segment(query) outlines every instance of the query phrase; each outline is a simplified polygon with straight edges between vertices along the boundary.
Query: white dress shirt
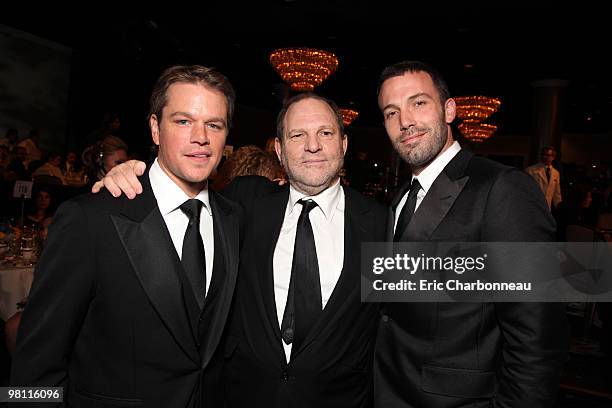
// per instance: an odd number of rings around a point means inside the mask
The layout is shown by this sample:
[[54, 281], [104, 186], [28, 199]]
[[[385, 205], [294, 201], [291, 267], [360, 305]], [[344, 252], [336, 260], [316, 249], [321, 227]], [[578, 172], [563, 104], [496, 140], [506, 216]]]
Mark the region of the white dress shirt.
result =
[[[342, 271], [344, 260], [344, 219], [345, 197], [344, 192], [339, 182], [315, 196], [307, 196], [291, 187], [283, 223], [274, 253], [273, 262], [274, 292], [280, 332], [287, 299], [291, 273], [294, 247], [298, 220], [302, 210], [302, 205], [297, 202], [303, 198], [314, 200], [318, 205], [310, 211], [309, 216], [313, 231], [319, 268], [322, 302], [322, 309], [324, 309], [333, 291]], [[287, 363], [290, 359], [291, 345], [283, 343]]]
[[[456, 140], [450, 147], [431, 162], [418, 176], [412, 175], [412, 179], [417, 178], [421, 186], [421, 188], [417, 194], [415, 213], [423, 199], [437, 178], [447, 165], [462, 148]], [[395, 215], [394, 232], [397, 225], [397, 222], [402, 209], [407, 201], [408, 192], [406, 192], [400, 201], [395, 211]]]
[[[149, 177], [153, 193], [157, 201], [158, 206], [168, 229], [173, 243], [179, 257], [182, 259], [182, 249], [184, 236], [189, 222], [189, 217], [179, 208], [185, 201], [191, 198], [173, 182], [161, 168], [156, 158], [149, 172]], [[203, 203], [202, 210], [200, 216], [200, 233], [203, 241], [206, 259], [206, 294], [208, 291], [212, 276], [214, 256], [214, 243], [213, 220], [209, 199], [207, 187], [195, 197]]]

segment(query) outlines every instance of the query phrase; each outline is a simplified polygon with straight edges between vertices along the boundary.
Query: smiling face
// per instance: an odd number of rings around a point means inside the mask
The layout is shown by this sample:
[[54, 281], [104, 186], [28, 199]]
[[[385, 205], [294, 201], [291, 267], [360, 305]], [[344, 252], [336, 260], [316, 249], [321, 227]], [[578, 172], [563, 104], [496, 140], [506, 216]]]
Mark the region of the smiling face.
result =
[[379, 105], [383, 113], [385, 127], [389, 137], [396, 151], [411, 167], [413, 172], [418, 175], [426, 166], [453, 143], [453, 140], [449, 124], [455, 119], [455, 104], [454, 99], [440, 100], [440, 96], [429, 74], [425, 72], [407, 72], [399, 76], [394, 76], [385, 80], [381, 87], [379, 97]]
[[220, 92], [200, 84], [184, 83], [175, 83], [169, 86], [166, 96], [166, 104], [162, 110], [162, 117], [158, 118], [155, 114], [151, 115], [150, 124], [153, 140], [159, 147], [158, 162], [163, 171], [186, 193], [191, 197], [195, 197], [206, 185], [206, 181], [211, 173], [217, 166], [221, 159], [228, 131], [226, 97]]
[[282, 141], [277, 138], [275, 142], [275, 148], [278, 156], [286, 172], [291, 185], [299, 191], [308, 195], [315, 195], [334, 184], [339, 178], [339, 173], [343, 166], [344, 157], [347, 147], [347, 137], [341, 133], [336, 116], [330, 106], [322, 100], [307, 98], [296, 102], [287, 110], [283, 123], [284, 132]]

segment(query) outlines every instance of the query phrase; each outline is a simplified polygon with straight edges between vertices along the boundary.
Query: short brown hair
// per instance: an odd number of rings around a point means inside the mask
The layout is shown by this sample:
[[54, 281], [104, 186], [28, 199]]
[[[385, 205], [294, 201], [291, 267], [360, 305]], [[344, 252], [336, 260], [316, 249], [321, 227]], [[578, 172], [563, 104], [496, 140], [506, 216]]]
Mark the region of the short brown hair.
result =
[[328, 105], [331, 109], [336, 117], [337, 123], [341, 137], [344, 137], [344, 126], [342, 116], [335, 102], [329, 99], [311, 92], [304, 92], [296, 95], [288, 99], [279, 113], [277, 119], [277, 137], [282, 143], [284, 135], [284, 120], [290, 107], [296, 103], [306, 99], [313, 99], [318, 100]]
[[156, 115], [158, 121], [161, 121], [161, 116], [163, 108], [167, 103], [167, 91], [171, 84], [180, 83], [200, 84], [212, 89], [220, 92], [226, 97], [228, 126], [231, 125], [234, 110], [235, 98], [235, 92], [230, 82], [225, 76], [214, 69], [198, 65], [178, 65], [166, 68], [157, 80], [152, 92], [150, 99], [150, 108], [149, 117]]
[[401, 76], [406, 73], [412, 73], [425, 72], [430, 76], [434, 85], [439, 93], [440, 101], [443, 104], [450, 98], [450, 94], [448, 86], [439, 71], [432, 66], [424, 62], [418, 61], [402, 61], [385, 68], [379, 77], [377, 89], [377, 96], [380, 96], [380, 92], [383, 84], [387, 79], [398, 76]]
[[128, 150], [128, 146], [123, 140], [118, 137], [111, 135], [109, 135], [102, 140], [100, 146], [101, 151], [103, 156], [107, 156], [119, 150], [124, 150], [127, 154]]

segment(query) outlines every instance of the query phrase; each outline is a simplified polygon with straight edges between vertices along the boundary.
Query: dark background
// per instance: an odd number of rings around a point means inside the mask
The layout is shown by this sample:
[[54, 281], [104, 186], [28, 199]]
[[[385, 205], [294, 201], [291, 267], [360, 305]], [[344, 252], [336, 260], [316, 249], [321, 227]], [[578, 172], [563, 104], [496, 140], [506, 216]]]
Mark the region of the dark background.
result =
[[533, 80], [557, 78], [569, 80], [563, 114], [563, 129], [565, 133], [609, 134], [612, 109], [612, 66], [609, 55], [609, 13], [587, 1], [567, 8], [536, 2], [511, 3], [459, 2], [443, 4], [430, 2], [426, 8], [411, 2], [333, 0], [329, 1], [277, 0], [244, 4], [235, 2], [187, 4], [169, 3], [144, 7], [139, 13], [128, 13], [121, 7], [106, 3], [84, 3], [37, 19], [30, 14], [6, 13], [0, 19], [2, 24], [69, 47], [72, 51], [67, 127], [63, 138], [66, 148], [78, 146], [85, 135], [100, 124], [104, 111], [118, 111], [122, 121], [121, 135], [135, 152], [146, 152], [150, 142], [146, 121], [149, 94], [154, 81], [164, 67], [177, 63], [195, 63], [216, 67], [228, 76], [236, 88], [239, 106], [228, 143], [239, 146], [252, 143], [262, 145], [274, 132], [274, 121], [286, 87], [267, 60], [271, 50], [288, 46], [306, 46], [333, 51], [340, 59], [339, 69], [316, 90], [337, 101], [339, 105], [359, 111], [359, 118], [348, 128], [350, 151], [363, 150], [376, 160], [387, 161], [391, 150], [386, 138], [376, 103], [376, 80], [384, 66], [406, 59], [419, 59], [434, 63], [448, 80], [453, 96], [478, 94], [501, 97], [501, 110], [489, 119], [500, 127], [494, 138], [503, 138], [507, 135], [530, 135], [533, 127], [533, 88], [530, 84]]

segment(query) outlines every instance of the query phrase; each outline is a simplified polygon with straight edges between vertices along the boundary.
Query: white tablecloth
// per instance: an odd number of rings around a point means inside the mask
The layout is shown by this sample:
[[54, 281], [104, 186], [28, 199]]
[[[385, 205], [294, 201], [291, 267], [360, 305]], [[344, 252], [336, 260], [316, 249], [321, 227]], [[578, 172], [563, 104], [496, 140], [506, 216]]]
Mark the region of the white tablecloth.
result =
[[17, 311], [17, 303], [26, 298], [29, 292], [33, 277], [34, 267], [0, 267], [0, 318], [6, 321], [9, 318]]

